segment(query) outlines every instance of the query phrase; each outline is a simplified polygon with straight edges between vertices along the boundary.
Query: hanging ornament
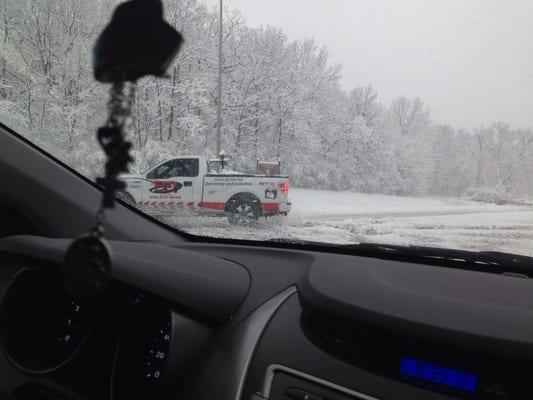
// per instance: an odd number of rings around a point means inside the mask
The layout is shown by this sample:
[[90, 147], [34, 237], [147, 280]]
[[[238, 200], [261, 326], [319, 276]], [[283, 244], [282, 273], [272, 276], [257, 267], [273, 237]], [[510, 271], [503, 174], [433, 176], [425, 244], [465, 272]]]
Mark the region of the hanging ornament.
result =
[[129, 164], [134, 161], [129, 152], [133, 146], [126, 138], [132, 115], [137, 80], [148, 75], [163, 77], [178, 53], [183, 40], [180, 34], [163, 19], [163, 8], [160, 0], [132, 0], [121, 4], [117, 7], [110, 22], [98, 38], [93, 53], [93, 66], [95, 79], [102, 83], [112, 83], [108, 105], [108, 116], [106, 124], [97, 130], [97, 139], [107, 158], [104, 177], [98, 177], [96, 183], [103, 187], [103, 194], [100, 208], [97, 213], [95, 225], [88, 234], [74, 241], [68, 249], [64, 261], [64, 273], [67, 284], [76, 295], [88, 297], [94, 296], [107, 284], [111, 277], [112, 261], [111, 247], [104, 237], [105, 210], [115, 207], [117, 191], [125, 189], [125, 184], [119, 178], [120, 174], [129, 172]]

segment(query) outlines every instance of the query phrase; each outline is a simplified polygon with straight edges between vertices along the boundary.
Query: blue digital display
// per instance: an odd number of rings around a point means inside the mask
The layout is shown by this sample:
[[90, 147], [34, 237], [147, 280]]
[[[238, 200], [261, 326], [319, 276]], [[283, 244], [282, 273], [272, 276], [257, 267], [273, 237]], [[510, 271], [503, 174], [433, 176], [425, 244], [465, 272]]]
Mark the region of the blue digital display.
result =
[[457, 389], [469, 392], [476, 392], [477, 377], [475, 374], [459, 371], [454, 369], [433, 364], [406, 357], [401, 360], [401, 371], [403, 374], [418, 378]]

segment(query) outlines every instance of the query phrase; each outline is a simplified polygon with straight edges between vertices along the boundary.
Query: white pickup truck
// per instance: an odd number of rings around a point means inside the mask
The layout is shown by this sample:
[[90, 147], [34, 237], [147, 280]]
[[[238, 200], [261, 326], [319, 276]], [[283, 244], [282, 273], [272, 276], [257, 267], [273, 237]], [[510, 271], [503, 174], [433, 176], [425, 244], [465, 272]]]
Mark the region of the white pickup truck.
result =
[[246, 224], [261, 217], [267, 217], [275, 215], [286, 215], [290, 212], [291, 204], [288, 198], [289, 180], [288, 176], [251, 175], [210, 171], [210, 165], [206, 158], [199, 156], [187, 156], [167, 160], [152, 168], [148, 172], [138, 175], [124, 175], [120, 177], [127, 184], [126, 189], [117, 195], [120, 199], [152, 215], [172, 215], [183, 209], [187, 209], [200, 213], [226, 215], [232, 224]]

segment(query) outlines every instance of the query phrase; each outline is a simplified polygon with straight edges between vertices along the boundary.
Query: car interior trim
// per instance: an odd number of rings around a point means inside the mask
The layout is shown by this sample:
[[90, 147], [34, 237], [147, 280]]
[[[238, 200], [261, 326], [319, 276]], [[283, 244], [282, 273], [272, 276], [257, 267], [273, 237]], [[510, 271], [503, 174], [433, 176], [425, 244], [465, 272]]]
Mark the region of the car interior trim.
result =
[[314, 376], [298, 370], [279, 364], [272, 364], [267, 369], [262, 392], [264, 397], [268, 399], [270, 396], [272, 385], [276, 373], [283, 372], [328, 388], [338, 392], [364, 400], [380, 400], [376, 398], [353, 390], [323, 379]]
[[268, 323], [284, 302], [297, 292], [296, 287], [292, 286], [279, 293], [263, 304], [258, 309], [252, 313], [244, 323], [239, 333], [234, 336], [237, 343], [240, 343], [239, 350], [239, 356], [236, 364], [236, 368], [239, 372], [239, 376], [235, 398], [235, 400], [240, 400], [245, 382], [246, 376], [254, 353], [260, 339]]

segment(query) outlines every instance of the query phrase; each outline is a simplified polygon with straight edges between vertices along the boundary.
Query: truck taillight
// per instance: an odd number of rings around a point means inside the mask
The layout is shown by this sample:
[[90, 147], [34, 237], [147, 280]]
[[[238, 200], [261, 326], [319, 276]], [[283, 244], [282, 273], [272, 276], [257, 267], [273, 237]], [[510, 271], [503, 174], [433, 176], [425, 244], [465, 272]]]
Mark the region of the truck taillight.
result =
[[285, 196], [288, 196], [289, 187], [289, 183], [288, 182], [284, 182], [279, 184], [279, 188]]

